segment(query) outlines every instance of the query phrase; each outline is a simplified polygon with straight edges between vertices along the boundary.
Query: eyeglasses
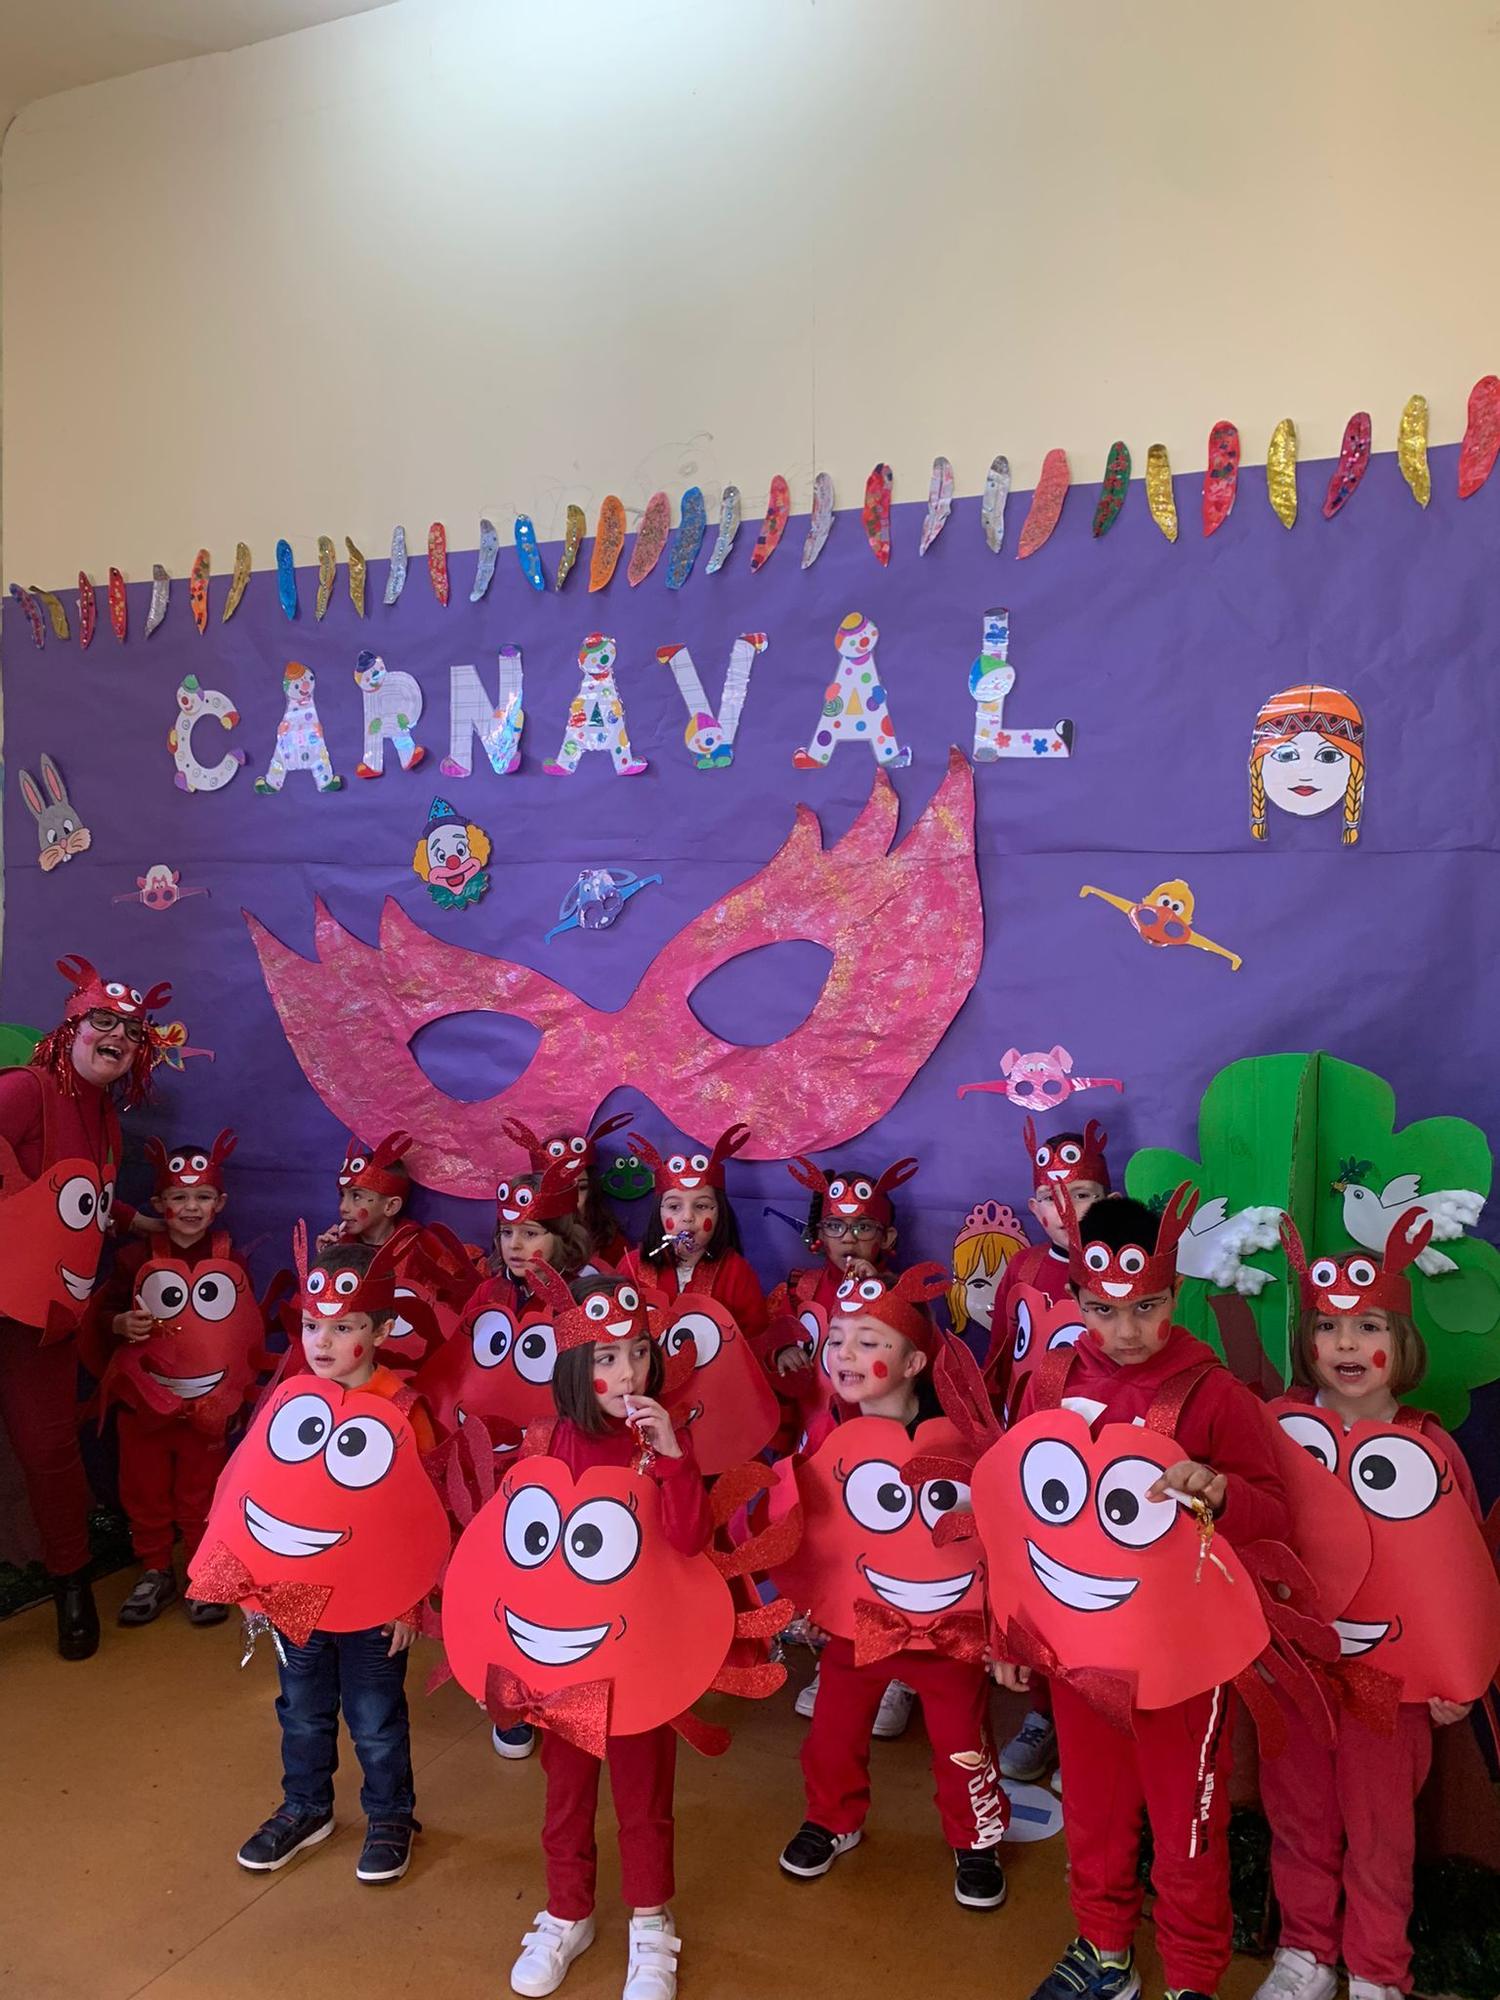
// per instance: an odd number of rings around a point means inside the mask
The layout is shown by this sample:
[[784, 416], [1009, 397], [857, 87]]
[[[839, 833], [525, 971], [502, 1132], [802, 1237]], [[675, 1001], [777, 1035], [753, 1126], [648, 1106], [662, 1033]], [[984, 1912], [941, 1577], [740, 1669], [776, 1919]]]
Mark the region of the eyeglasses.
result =
[[86, 1018], [91, 1026], [100, 1033], [117, 1032], [133, 1043], [139, 1044], [145, 1041], [147, 1031], [145, 1022], [138, 1019], [126, 1019], [109, 1010], [96, 1008], [88, 1011]]
[[834, 1240], [841, 1240], [847, 1237], [868, 1242], [883, 1233], [880, 1225], [867, 1221], [849, 1223], [835, 1219], [823, 1220], [820, 1226], [823, 1233]]

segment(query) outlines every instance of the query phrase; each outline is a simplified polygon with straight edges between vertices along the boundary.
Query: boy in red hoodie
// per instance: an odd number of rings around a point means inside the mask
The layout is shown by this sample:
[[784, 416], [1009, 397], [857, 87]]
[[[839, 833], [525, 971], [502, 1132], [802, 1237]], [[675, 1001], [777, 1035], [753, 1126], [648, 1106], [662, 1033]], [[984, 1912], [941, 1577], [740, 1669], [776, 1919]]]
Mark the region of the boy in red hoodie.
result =
[[[1129, 1733], [1107, 1720], [1065, 1681], [1052, 1688], [1067, 1810], [1071, 1900], [1079, 1934], [1032, 2000], [1132, 2000], [1141, 1988], [1131, 1949], [1144, 1895], [1137, 1868], [1142, 1811], [1152, 1825], [1156, 1931], [1170, 2000], [1210, 1997], [1232, 1954], [1227, 1831], [1230, 1733], [1226, 1725], [1227, 1690], [1221, 1687], [1169, 1708], [1132, 1711]], [[1027, 1381], [1018, 1415], [1059, 1404], [1082, 1415], [1091, 1427], [1151, 1419], [1160, 1430], [1166, 1409], [1182, 1455], [1149, 1492], [1155, 1500], [1169, 1491], [1204, 1501], [1231, 1544], [1286, 1540], [1291, 1520], [1264, 1413], [1208, 1346], [1171, 1321], [1177, 1293], [1176, 1246], [1197, 1202], [1191, 1189], [1180, 1188], [1161, 1218], [1127, 1197], [1102, 1200], [1079, 1219], [1064, 1183], [1057, 1197], [1069, 1241], [1069, 1276], [1087, 1329], [1076, 1345], [1052, 1352]], [[995, 1677], [1015, 1690], [1030, 1684], [1026, 1668], [1000, 1664]]]

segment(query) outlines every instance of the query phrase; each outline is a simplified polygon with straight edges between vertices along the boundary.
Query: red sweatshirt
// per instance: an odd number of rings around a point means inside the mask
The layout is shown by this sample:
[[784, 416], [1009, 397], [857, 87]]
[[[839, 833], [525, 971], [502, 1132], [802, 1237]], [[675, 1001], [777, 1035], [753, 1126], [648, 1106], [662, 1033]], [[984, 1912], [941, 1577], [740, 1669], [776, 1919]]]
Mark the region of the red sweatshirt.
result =
[[672, 1263], [663, 1268], [648, 1262], [640, 1249], [629, 1250], [620, 1267], [620, 1274], [672, 1296], [675, 1282], [677, 1296], [686, 1291], [710, 1295], [719, 1301], [734, 1318], [739, 1329], [758, 1353], [760, 1337], [768, 1325], [768, 1312], [763, 1289], [751, 1266], [741, 1253], [732, 1250], [716, 1258], [704, 1257], [694, 1266], [685, 1283]]
[[1007, 1262], [994, 1296], [990, 1342], [983, 1365], [987, 1375], [1002, 1358], [1008, 1363], [1014, 1344], [1017, 1327], [1014, 1305], [1014, 1288], [1023, 1283], [1040, 1292], [1054, 1304], [1068, 1292], [1068, 1255], [1048, 1242], [1028, 1245]]
[[[1213, 1364], [1192, 1389], [1176, 1425], [1175, 1437], [1183, 1455], [1225, 1475], [1229, 1490], [1217, 1524], [1232, 1542], [1245, 1544], [1262, 1539], [1286, 1541], [1290, 1533], [1290, 1515], [1262, 1405], [1222, 1364], [1213, 1349], [1181, 1327], [1173, 1326], [1159, 1351], [1142, 1363], [1124, 1367], [1108, 1359], [1088, 1329], [1077, 1341], [1063, 1391], [1064, 1407], [1077, 1408], [1080, 1402], [1104, 1407], [1083, 1410], [1095, 1435], [1103, 1423], [1143, 1420], [1164, 1385], [1175, 1375], [1206, 1362]], [[1038, 1376], [1034, 1371], [1024, 1387], [1018, 1419], [1031, 1413]]]
[[[662, 1525], [668, 1541], [680, 1554], [695, 1555], [708, 1547], [714, 1530], [707, 1495], [687, 1432], [675, 1432], [683, 1456], [675, 1459], [657, 1452], [643, 1475], [658, 1485]], [[532, 1427], [528, 1434], [528, 1446], [550, 1429], [545, 1451], [565, 1464], [576, 1479], [581, 1472], [595, 1466], [634, 1467], [640, 1455], [640, 1443], [628, 1426], [612, 1421], [606, 1434], [587, 1434], [569, 1419], [559, 1418], [546, 1425]]]

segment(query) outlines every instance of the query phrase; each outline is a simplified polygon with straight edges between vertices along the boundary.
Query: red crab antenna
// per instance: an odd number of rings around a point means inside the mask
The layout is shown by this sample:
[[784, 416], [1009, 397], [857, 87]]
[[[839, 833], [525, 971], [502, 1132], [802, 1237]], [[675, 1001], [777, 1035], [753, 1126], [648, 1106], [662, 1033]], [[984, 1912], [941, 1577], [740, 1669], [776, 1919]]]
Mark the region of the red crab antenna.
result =
[[1387, 1236], [1382, 1259], [1383, 1271], [1385, 1275], [1396, 1275], [1414, 1263], [1430, 1242], [1433, 1234], [1433, 1220], [1420, 1206], [1413, 1206], [1400, 1215]]
[[787, 1171], [797, 1183], [812, 1193], [826, 1198], [828, 1190], [827, 1175], [806, 1156], [798, 1155], [786, 1162]]

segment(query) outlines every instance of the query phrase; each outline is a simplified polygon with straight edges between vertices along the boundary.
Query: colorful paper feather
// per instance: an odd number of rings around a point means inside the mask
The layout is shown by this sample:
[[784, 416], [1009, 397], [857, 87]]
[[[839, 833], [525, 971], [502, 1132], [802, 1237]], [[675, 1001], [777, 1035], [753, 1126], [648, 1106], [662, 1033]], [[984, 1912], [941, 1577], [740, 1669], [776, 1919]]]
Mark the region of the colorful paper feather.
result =
[[238, 607], [246, 589], [251, 573], [251, 552], [247, 544], [242, 541], [237, 544], [230, 588], [221, 613], [221, 623], [227, 623]]
[[742, 515], [742, 499], [738, 486], [728, 485], [722, 491], [720, 515], [714, 549], [706, 566], [706, 574], [713, 575], [721, 569], [731, 550], [740, 526]]
[[284, 538], [277, 541], [276, 557], [278, 596], [281, 607], [288, 620], [297, 619], [299, 606], [295, 566], [290, 543]]
[[1342, 511], [1363, 479], [1369, 463], [1372, 443], [1371, 420], [1367, 412], [1360, 411], [1351, 416], [1344, 432], [1338, 463], [1330, 478], [1322, 510], [1325, 518], [1332, 519]]
[[704, 496], [701, 487], [693, 486], [685, 491], [681, 501], [679, 526], [668, 567], [666, 582], [668, 589], [677, 590], [684, 585], [691, 573], [706, 535], [707, 522]]
[[29, 589], [44, 608], [53, 632], [59, 640], [67, 641], [71, 635], [65, 608], [55, 593], [34, 585]]
[[1458, 475], [1458, 494], [1461, 499], [1471, 497], [1488, 479], [1500, 452], [1500, 377], [1488, 375], [1476, 382], [1469, 396], [1466, 427], [1461, 446]]
[[1241, 451], [1240, 437], [1236, 426], [1226, 420], [1213, 425], [1209, 438], [1208, 465], [1204, 478], [1202, 497], [1202, 519], [1204, 537], [1212, 536], [1227, 520], [1235, 502]]
[[752, 575], [760, 570], [778, 547], [790, 515], [790, 496], [788, 484], [783, 475], [777, 474], [771, 479], [766, 512], [751, 556], [750, 567]]
[[561, 591], [564, 583], [575, 565], [587, 527], [586, 516], [579, 505], [570, 503], [566, 508], [564, 545], [554, 578], [554, 591]]
[[170, 589], [170, 577], [164, 566], [158, 563], [152, 566], [152, 587], [147, 619], [143, 635], [147, 640], [163, 622], [168, 608]]
[[1397, 457], [1402, 475], [1418, 505], [1424, 508], [1429, 504], [1431, 493], [1431, 478], [1427, 455], [1428, 441], [1428, 406], [1425, 397], [1415, 393], [1404, 405], [1398, 429]]
[[446, 608], [450, 600], [450, 583], [447, 558], [447, 543], [445, 527], [441, 522], [435, 522], [430, 525], [427, 543], [429, 574], [433, 591], [439, 605]]
[[1065, 451], [1057, 447], [1047, 452], [1018, 542], [1017, 559], [1026, 559], [1039, 550], [1051, 536], [1060, 518], [1069, 487], [1070, 475]]
[[605, 588], [614, 574], [623, 550], [626, 528], [626, 516], [622, 499], [610, 493], [601, 504], [597, 521], [591, 561], [589, 589], [591, 593]]
[[518, 561], [524, 577], [534, 591], [543, 592], [546, 588], [546, 581], [534, 526], [530, 517], [523, 514], [516, 517], [514, 528], [514, 543]]
[[128, 627], [128, 600], [125, 582], [120, 569], [112, 566], [109, 571], [108, 592], [108, 601], [112, 631], [117, 640], [122, 643], [126, 640]]
[[670, 503], [665, 491], [658, 490], [648, 501], [637, 530], [635, 542], [627, 570], [627, 581], [632, 588], [638, 586], [654, 569], [662, 554], [670, 528]]
[[81, 650], [87, 650], [93, 642], [97, 624], [97, 606], [95, 589], [85, 572], [80, 571], [78, 581], [78, 607]]
[[479, 602], [486, 596], [494, 576], [499, 550], [498, 534], [492, 522], [486, 518], [481, 518], [479, 524], [479, 546], [475, 577], [469, 599], [471, 603]]
[[1275, 426], [1267, 448], [1266, 471], [1268, 496], [1271, 507], [1285, 528], [1290, 530], [1296, 522], [1298, 503], [1297, 475], [1298, 441], [1295, 424], [1291, 418], [1284, 418]]
[[337, 557], [332, 539], [326, 535], [320, 535], [317, 540], [319, 563], [319, 579], [315, 605], [315, 621], [320, 622], [324, 619], [330, 604], [337, 577]]
[[919, 556], [924, 556], [942, 531], [950, 515], [953, 502], [954, 476], [951, 462], [944, 456], [938, 456], [933, 463], [928, 500], [919, 543]]
[[347, 582], [350, 599], [356, 616], [362, 619], [366, 613], [367, 560], [361, 551], [347, 534], [344, 538], [347, 557]]
[[1091, 530], [1093, 538], [1102, 538], [1118, 519], [1127, 498], [1131, 474], [1131, 455], [1124, 441], [1116, 440], [1109, 449], [1100, 495], [1095, 510]]
[[1154, 521], [1169, 543], [1175, 543], [1178, 536], [1178, 523], [1172, 474], [1167, 449], [1162, 443], [1153, 443], [1148, 450], [1146, 485], [1148, 508]]
[[890, 466], [879, 462], [872, 470], [867, 480], [862, 511], [862, 522], [867, 539], [878, 563], [883, 567], [889, 566], [891, 552], [890, 517], [893, 488], [893, 474]]
[[12, 582], [9, 586], [10, 593], [20, 605], [26, 617], [33, 642], [39, 650], [46, 647], [45, 629], [41, 609], [32, 593]]
[[818, 472], [813, 483], [810, 523], [804, 543], [800, 566], [804, 570], [809, 569], [821, 553], [831, 531], [835, 515], [833, 481], [827, 472]]
[[981, 506], [981, 522], [987, 545], [991, 552], [998, 554], [1004, 546], [1006, 508], [1011, 488], [1011, 472], [1007, 456], [1001, 454], [993, 459], [987, 475]]
[[390, 552], [388, 576], [383, 600], [386, 606], [394, 605], [401, 596], [407, 581], [409, 554], [403, 525], [397, 525], [393, 530]]

